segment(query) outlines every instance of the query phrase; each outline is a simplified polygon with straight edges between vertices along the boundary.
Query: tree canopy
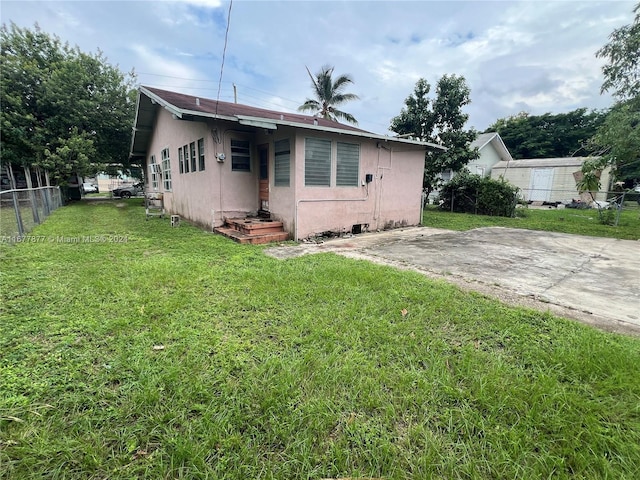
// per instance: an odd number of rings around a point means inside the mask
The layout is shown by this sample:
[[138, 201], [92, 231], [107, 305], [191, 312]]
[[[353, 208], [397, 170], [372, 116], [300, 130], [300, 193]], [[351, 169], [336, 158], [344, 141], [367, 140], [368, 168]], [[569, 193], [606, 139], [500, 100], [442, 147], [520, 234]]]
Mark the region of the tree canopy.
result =
[[634, 7], [635, 16], [632, 23], [615, 30], [609, 36], [610, 41], [595, 54], [608, 62], [602, 67], [604, 78], [601, 91], [612, 91], [617, 100], [593, 139], [595, 150], [601, 157], [600, 163], [592, 168], [602, 168], [607, 165], [611, 165], [616, 179], [625, 180], [630, 184], [640, 181], [640, 3]]
[[640, 2], [634, 9], [635, 17], [633, 23], [614, 30], [609, 37], [609, 42], [595, 53], [597, 57], [606, 59], [606, 63], [603, 67], [604, 81], [601, 88], [602, 92], [611, 91], [621, 100], [634, 98], [640, 95]]
[[357, 125], [357, 120], [350, 114], [335, 108], [349, 101], [359, 99], [357, 95], [349, 93], [344, 93], [345, 88], [353, 82], [352, 78], [347, 74], [339, 75], [334, 81], [333, 76], [334, 67], [325, 64], [314, 77], [307, 67], [307, 71], [312, 82], [313, 93], [316, 99], [307, 99], [304, 104], [297, 109], [300, 111], [310, 111], [316, 113], [322, 117], [334, 121], [343, 120], [353, 124]]
[[581, 153], [584, 155], [588, 154], [587, 145], [605, 119], [606, 113], [595, 111], [588, 111], [584, 107], [567, 113], [557, 114], [546, 113], [542, 115], [530, 115], [525, 112], [506, 118], [499, 119], [486, 130], [486, 132], [498, 132], [514, 159], [545, 158], [557, 158], [574, 156]]
[[464, 126], [468, 119], [468, 114], [462, 113], [462, 108], [470, 103], [470, 90], [464, 77], [453, 74], [442, 76], [438, 81], [434, 97], [429, 96], [431, 85], [424, 79], [419, 79], [412, 94], [406, 100], [400, 114], [391, 120], [390, 130], [400, 135], [423, 141], [441, 144], [449, 149], [445, 152], [441, 151], [426, 151], [423, 185], [428, 194], [441, 185], [441, 173], [449, 169], [455, 172], [462, 170], [471, 160], [478, 158], [478, 151], [469, 149], [469, 144], [475, 139], [477, 134], [473, 129], [465, 130]]
[[87, 176], [104, 169], [106, 164], [127, 164], [135, 104], [134, 73], [124, 74], [108, 63], [102, 53], [87, 54], [44, 32], [36, 25], [33, 30], [20, 28], [12, 24], [0, 28], [0, 56], [2, 63], [0, 89], [0, 123], [2, 131], [0, 160], [18, 165], [39, 166], [49, 170], [53, 179], [63, 184], [72, 172]]
[[600, 161], [595, 167], [599, 169], [608, 165], [612, 167], [613, 175], [618, 180], [630, 182], [629, 187], [640, 181], [640, 99], [637, 98], [618, 102], [611, 108], [602, 125], [592, 140], [593, 152], [600, 157]]

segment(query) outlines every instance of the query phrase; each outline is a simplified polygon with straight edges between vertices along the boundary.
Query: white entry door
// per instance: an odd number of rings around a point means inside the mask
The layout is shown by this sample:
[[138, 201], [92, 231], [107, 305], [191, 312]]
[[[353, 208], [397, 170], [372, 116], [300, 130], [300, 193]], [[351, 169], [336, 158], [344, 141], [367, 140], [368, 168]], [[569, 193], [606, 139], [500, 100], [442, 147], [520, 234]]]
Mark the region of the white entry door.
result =
[[551, 197], [551, 191], [553, 183], [554, 168], [536, 168], [532, 170], [530, 181], [529, 194], [529, 201], [549, 201]]

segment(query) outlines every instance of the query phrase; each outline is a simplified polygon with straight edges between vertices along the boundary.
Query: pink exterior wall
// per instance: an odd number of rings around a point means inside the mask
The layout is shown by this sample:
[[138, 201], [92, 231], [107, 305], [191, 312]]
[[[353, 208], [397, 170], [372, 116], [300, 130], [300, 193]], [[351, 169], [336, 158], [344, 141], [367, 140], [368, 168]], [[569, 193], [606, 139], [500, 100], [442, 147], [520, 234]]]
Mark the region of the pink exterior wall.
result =
[[[161, 150], [169, 147], [172, 176], [172, 191], [164, 192], [162, 179], [157, 190], [163, 192], [165, 207], [169, 213], [177, 214], [208, 229], [222, 224], [224, 219], [258, 212], [259, 206], [259, 170], [258, 145], [269, 144], [269, 206], [272, 217], [283, 222], [285, 230], [295, 239], [302, 239], [326, 231], [349, 232], [354, 224], [368, 225], [368, 231], [419, 224], [424, 151], [421, 147], [310, 130], [281, 126], [276, 131], [241, 126], [229, 121], [206, 122], [175, 120], [167, 110], [160, 108], [148, 150], [147, 162], [155, 154], [156, 163], [161, 164]], [[305, 140], [309, 137], [332, 140], [332, 158], [331, 187], [305, 187]], [[359, 185], [350, 187], [336, 186], [336, 141], [360, 144]], [[196, 141], [200, 138], [204, 138], [206, 170], [179, 174], [178, 148]], [[290, 183], [288, 187], [274, 185], [274, 142], [286, 138], [290, 139]], [[250, 140], [252, 163], [250, 172], [231, 171], [231, 138]], [[224, 153], [227, 157], [223, 163], [216, 162], [215, 153]], [[373, 182], [363, 185], [366, 174], [373, 174]], [[148, 178], [147, 189], [152, 188]]]
[[[172, 179], [172, 188], [170, 192], [164, 190], [163, 181], [159, 182], [158, 191], [163, 192], [165, 207], [168, 212], [180, 215], [207, 228], [222, 225], [225, 218], [244, 215], [248, 212], [256, 212], [258, 208], [257, 155], [255, 134], [235, 131], [236, 125], [230, 122], [208, 122], [186, 121], [173, 119], [170, 113], [164, 109], [159, 109], [153, 136], [148, 148], [147, 163], [154, 154], [156, 163], [161, 163], [161, 150], [168, 147], [170, 152]], [[178, 149], [193, 142], [197, 142], [199, 138], [204, 138], [205, 162], [205, 170], [179, 174], [179, 164]], [[231, 138], [250, 140], [253, 148], [251, 172], [231, 171]], [[221, 163], [216, 161], [215, 154], [224, 152], [227, 158]], [[151, 190], [151, 181], [148, 177], [147, 190]], [[265, 136], [261, 141], [268, 141]], [[220, 141], [219, 145], [213, 138]]]
[[[295, 171], [296, 197], [296, 211], [293, 219], [297, 220], [296, 239], [303, 239], [323, 231], [350, 232], [354, 224], [368, 225], [369, 231], [419, 224], [421, 192], [424, 160], [424, 149], [410, 145], [396, 145], [386, 142], [306, 131], [300, 131], [296, 139], [295, 150], [298, 163]], [[305, 187], [304, 162], [306, 137], [332, 139], [332, 170], [330, 187]], [[360, 144], [360, 185], [353, 187], [335, 186], [336, 164], [336, 141]], [[373, 181], [362, 187], [366, 174], [373, 174]], [[378, 144], [384, 145], [378, 149]]]
[[[295, 191], [296, 179], [293, 173], [296, 167], [295, 154], [295, 129], [290, 127], [281, 127], [273, 133], [269, 148], [269, 167], [270, 189], [269, 195], [270, 211], [271, 215], [275, 220], [282, 221], [285, 231], [289, 232], [291, 237], [293, 238], [295, 226]], [[274, 142], [285, 139], [289, 139], [291, 152], [290, 159], [290, 172], [289, 187], [274, 185], [274, 162], [275, 158], [274, 151]]]

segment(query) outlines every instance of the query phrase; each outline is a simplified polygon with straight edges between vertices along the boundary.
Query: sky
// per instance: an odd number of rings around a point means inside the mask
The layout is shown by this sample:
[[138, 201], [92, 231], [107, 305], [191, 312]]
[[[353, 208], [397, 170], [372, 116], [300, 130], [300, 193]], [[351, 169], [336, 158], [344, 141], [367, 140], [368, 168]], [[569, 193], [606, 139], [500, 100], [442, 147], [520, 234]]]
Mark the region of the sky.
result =
[[612, 106], [612, 96], [600, 94], [603, 61], [594, 55], [614, 29], [632, 23], [635, 1], [540, 1], [301, 1], [212, 0], [100, 1], [1, 1], [0, 19], [3, 24], [29, 28], [39, 27], [88, 53], [102, 51], [108, 62], [124, 72], [135, 71], [139, 85], [151, 86], [207, 98], [234, 101], [234, 84], [238, 103], [292, 113], [312, 94], [307, 68], [314, 74], [324, 65], [334, 66], [336, 74], [350, 74], [354, 83], [345, 91], [360, 96], [340, 108], [356, 117], [360, 128], [379, 134], [392, 134], [388, 129], [391, 119], [399, 114], [419, 78], [424, 78], [434, 87], [444, 74], [464, 75], [471, 92], [471, 103], [463, 109], [470, 116], [467, 125], [482, 132], [498, 119], [524, 112], [534, 115], [565, 113], [579, 108], [602, 109]]

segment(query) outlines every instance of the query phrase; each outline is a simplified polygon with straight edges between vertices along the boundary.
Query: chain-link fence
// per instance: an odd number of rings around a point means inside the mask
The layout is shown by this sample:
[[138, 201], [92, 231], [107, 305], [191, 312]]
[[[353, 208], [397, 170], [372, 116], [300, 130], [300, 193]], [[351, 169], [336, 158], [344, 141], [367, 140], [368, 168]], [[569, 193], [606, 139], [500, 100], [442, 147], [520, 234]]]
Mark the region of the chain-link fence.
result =
[[0, 192], [0, 235], [3, 241], [10, 242], [18, 241], [34, 228], [33, 227], [43, 222], [51, 213], [62, 205], [62, 195], [59, 187], [41, 187], [28, 189], [8, 190]]
[[[620, 215], [624, 211], [634, 211], [640, 213], [640, 192], [635, 190], [599, 191], [592, 194], [588, 192], [580, 193], [576, 190], [562, 189], [529, 189], [519, 190], [517, 197], [513, 199], [512, 207], [521, 206], [529, 206], [529, 208], [552, 209], [565, 209], [587, 210], [591, 209], [600, 213], [605, 212], [609, 223], [617, 225]], [[431, 194], [427, 203], [438, 204], [443, 208], [452, 212], [457, 211], [479, 214], [486, 214], [479, 206], [480, 200], [478, 192], [465, 189], [450, 189]]]

